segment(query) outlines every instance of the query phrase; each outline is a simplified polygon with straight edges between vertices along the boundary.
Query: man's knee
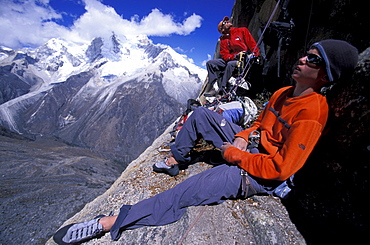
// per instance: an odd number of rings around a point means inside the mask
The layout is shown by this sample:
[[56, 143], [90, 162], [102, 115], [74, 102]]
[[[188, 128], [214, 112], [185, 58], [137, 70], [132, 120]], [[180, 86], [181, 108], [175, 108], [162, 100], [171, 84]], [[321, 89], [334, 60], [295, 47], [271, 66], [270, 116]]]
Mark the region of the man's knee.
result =
[[193, 118], [196, 118], [201, 117], [208, 113], [210, 110], [207, 108], [203, 107], [199, 107], [195, 109], [192, 114]]
[[227, 64], [227, 68], [231, 68], [232, 69], [236, 67], [237, 65], [237, 61], [229, 61]]
[[216, 62], [216, 60], [208, 60], [206, 63], [206, 67], [210, 68], [208, 67], [214, 67], [214, 66]]
[[214, 60], [210, 60], [206, 62], [206, 66], [209, 67], [221, 69], [221, 68], [225, 68], [227, 64], [223, 59], [212, 59]]

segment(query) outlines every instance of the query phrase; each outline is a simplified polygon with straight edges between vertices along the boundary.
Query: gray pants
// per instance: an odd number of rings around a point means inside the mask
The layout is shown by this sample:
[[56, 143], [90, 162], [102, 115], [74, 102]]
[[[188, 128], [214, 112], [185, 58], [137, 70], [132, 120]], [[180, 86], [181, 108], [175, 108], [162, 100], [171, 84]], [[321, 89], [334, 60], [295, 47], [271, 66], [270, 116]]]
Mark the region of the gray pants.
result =
[[187, 155], [195, 145], [197, 141], [201, 138], [219, 148], [223, 145], [223, 142], [228, 142], [232, 143], [235, 134], [236, 134], [243, 130], [243, 128], [227, 120], [219, 114], [204, 107], [197, 107], [193, 112], [187, 120], [178, 134], [175, 141], [174, 145], [171, 146], [171, 151], [173, 155], [177, 162], [184, 163], [190, 160]]
[[[207, 170], [189, 178], [175, 187], [150, 198], [144, 200], [134, 205], [123, 205], [116, 221], [111, 230], [111, 236], [113, 240], [119, 239], [120, 233], [124, 230], [134, 229], [144, 226], [158, 226], [168, 224], [179, 220], [185, 212], [187, 207], [192, 206], [219, 204], [228, 199], [242, 198], [253, 195], [257, 193], [264, 194], [268, 194], [268, 189], [257, 182], [254, 178], [247, 176], [250, 187], [248, 192], [243, 194], [241, 168], [224, 164]], [[194, 145], [196, 140], [201, 137], [219, 147], [226, 141], [231, 143], [235, 135], [243, 129], [239, 126], [230, 122], [220, 115], [203, 107], [198, 107], [185, 123], [177, 136], [175, 144], [171, 148], [172, 153], [177, 161], [186, 161], [186, 155]]]
[[[241, 187], [242, 183], [241, 168], [224, 164], [207, 170], [191, 177], [187, 179], [173, 188], [158, 194], [152, 197], [139, 202], [134, 205], [123, 205], [117, 219], [110, 232], [113, 240], [118, 240], [122, 231], [126, 230], [135, 229], [144, 226], [159, 226], [169, 224], [178, 220], [184, 215], [187, 207], [204, 205], [219, 204], [228, 199], [242, 198], [242, 191]], [[252, 188], [250, 188], [251, 192], [247, 196], [257, 193], [261, 193], [266, 194], [267, 192], [262, 185], [258, 184], [254, 179], [248, 176], [251, 185], [256, 192], [252, 192]]]
[[[221, 88], [226, 88], [227, 83], [231, 77], [237, 65], [237, 61], [231, 61], [227, 62], [222, 59], [215, 59], [213, 60], [209, 60], [206, 64], [207, 69], [208, 73], [209, 84], [213, 85], [215, 81], [218, 81], [218, 87]], [[222, 78], [219, 77], [222, 72], [223, 74]]]

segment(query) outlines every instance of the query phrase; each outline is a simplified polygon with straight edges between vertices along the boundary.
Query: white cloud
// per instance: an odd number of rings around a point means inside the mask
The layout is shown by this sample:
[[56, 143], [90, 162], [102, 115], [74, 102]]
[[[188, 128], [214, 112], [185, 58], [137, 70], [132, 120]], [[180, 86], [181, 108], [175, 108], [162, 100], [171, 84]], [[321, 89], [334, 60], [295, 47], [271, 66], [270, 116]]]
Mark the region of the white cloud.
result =
[[185, 53], [186, 51], [180, 47], [176, 47], [172, 49], [174, 49], [174, 50], [181, 53]]
[[201, 25], [202, 18], [198, 15], [194, 14], [188, 17], [181, 23], [175, 21], [171, 15], [162, 13], [159, 9], [153, 9], [151, 13], [144, 17], [134, 16], [129, 19], [123, 19], [112, 7], [105, 5], [98, 0], [84, 0], [86, 12], [78, 18], [70, 28], [64, 26], [56, 23], [56, 20], [60, 20], [64, 17], [49, 6], [49, 0], [16, 0], [12, 1], [1, 1], [0, 8], [0, 33], [2, 33], [0, 40], [0, 44], [12, 48], [18, 48], [24, 46], [37, 46], [41, 45], [51, 38], [58, 37], [77, 42], [89, 42], [94, 37], [110, 35], [113, 32], [119, 35], [136, 35], [159, 36], [169, 36], [173, 34], [184, 35], [188, 35]]
[[0, 41], [3, 45], [11, 47], [23, 45], [31, 45], [37, 43], [41, 43], [46, 41], [52, 37], [51, 33], [62, 33], [66, 31], [65, 27], [57, 25], [53, 20], [59, 19], [62, 17], [48, 6], [48, 1], [34, 1], [1, 1], [0, 8], [0, 29], [1, 37]]

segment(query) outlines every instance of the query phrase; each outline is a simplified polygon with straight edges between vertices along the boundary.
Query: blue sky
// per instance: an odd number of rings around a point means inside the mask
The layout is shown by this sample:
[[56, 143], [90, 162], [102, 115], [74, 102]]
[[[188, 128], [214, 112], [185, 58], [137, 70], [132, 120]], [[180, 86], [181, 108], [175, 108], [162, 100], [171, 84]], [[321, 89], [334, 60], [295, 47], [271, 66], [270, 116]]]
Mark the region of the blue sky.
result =
[[15, 49], [23, 47], [37, 47], [54, 37], [61, 37], [67, 40], [80, 41], [87, 41], [99, 35], [104, 35], [113, 31], [119, 34], [139, 34], [146, 35], [155, 43], [168, 44], [178, 52], [186, 55], [193, 60], [196, 65], [200, 66], [213, 56], [217, 40], [220, 35], [217, 31], [217, 25], [224, 16], [230, 16], [235, 0], [188, 0], [184, 1], [170, 0], [47, 0], [0, 0], [0, 34], [0, 45]]

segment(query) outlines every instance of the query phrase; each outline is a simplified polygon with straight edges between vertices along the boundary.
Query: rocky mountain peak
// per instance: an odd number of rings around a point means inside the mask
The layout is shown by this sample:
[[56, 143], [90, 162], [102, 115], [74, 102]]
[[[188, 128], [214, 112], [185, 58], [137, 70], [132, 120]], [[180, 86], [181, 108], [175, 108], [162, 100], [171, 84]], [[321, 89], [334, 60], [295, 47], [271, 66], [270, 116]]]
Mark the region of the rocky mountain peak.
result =
[[[113, 33], [109, 38], [97, 37], [88, 44], [79, 44], [60, 39], [52, 39], [35, 50], [12, 51], [6, 50], [2, 51], [4, 58], [0, 62], [3, 77], [8, 76], [20, 82], [12, 84], [29, 84], [18, 88], [4, 86], [3, 97], [7, 103], [0, 104], [0, 125], [29, 137], [56, 136], [69, 144], [103, 151], [118, 156], [126, 162], [135, 157], [149, 145], [186, 105], [186, 100], [196, 96], [205, 78], [206, 72], [193, 64], [166, 45], [154, 45], [147, 37], [137, 36], [118, 36]], [[146, 127], [147, 119], [153, 117], [153, 110], [158, 112], [156, 123]], [[138, 139], [139, 135], [146, 139], [144, 144]], [[99, 125], [107, 125], [105, 129], [101, 130]], [[142, 128], [136, 128], [141, 124], [135, 122], [143, 122]], [[102, 138], [110, 137], [106, 142]], [[9, 89], [17, 90], [9, 93]], [[150, 129], [151, 133], [146, 132]]]
[[96, 37], [98, 38], [93, 39], [91, 43], [88, 47], [86, 51], [86, 55], [89, 60], [89, 62], [93, 62], [103, 57], [102, 52], [102, 47], [104, 43], [102, 38], [100, 37]]
[[111, 37], [112, 47], [112, 51], [117, 54], [118, 53], [120, 52], [120, 47], [121, 45], [119, 40], [117, 36], [113, 33]]

